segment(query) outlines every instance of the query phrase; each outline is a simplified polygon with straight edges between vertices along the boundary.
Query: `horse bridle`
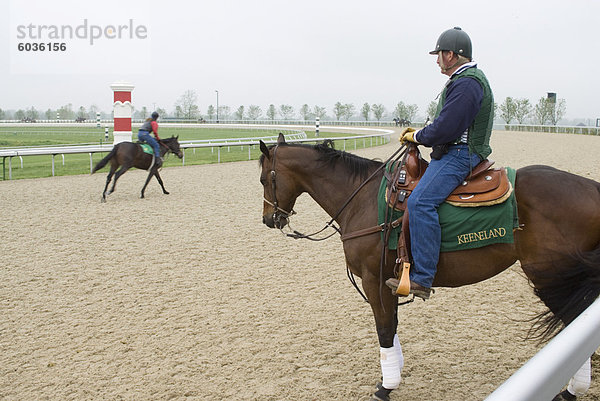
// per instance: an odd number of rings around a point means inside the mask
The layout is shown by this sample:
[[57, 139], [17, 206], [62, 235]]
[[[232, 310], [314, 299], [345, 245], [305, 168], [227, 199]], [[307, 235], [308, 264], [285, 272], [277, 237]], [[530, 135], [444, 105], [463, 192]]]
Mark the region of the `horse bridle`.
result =
[[167, 144], [166, 144], [162, 139], [157, 142], [166, 149], [165, 155], [166, 154], [170, 152], [174, 154], [176, 154], [174, 150]]
[[289, 217], [297, 213], [292, 209], [287, 211], [279, 207], [279, 203], [277, 199], [276, 190], [276, 173], [275, 169], [276, 153], [279, 146], [277, 143], [274, 148], [273, 153], [270, 174], [272, 194], [273, 198], [273, 202], [270, 201], [263, 197], [264, 202], [268, 204], [274, 208], [273, 218], [274, 222], [280, 223], [278, 228], [282, 229], [281, 228], [281, 218], [285, 219], [286, 224], [289, 224]]

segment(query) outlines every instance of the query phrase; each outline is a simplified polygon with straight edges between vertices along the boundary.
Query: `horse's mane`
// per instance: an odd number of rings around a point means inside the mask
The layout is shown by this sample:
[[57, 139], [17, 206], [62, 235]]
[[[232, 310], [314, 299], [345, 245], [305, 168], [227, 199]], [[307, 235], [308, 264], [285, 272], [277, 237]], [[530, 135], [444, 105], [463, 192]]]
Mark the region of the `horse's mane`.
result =
[[[322, 142], [315, 145], [297, 144], [291, 144], [283, 143], [278, 146], [299, 147], [313, 149], [319, 154], [317, 161], [325, 167], [332, 167], [338, 163], [343, 166], [349, 171], [351, 175], [365, 179], [373, 167], [381, 166], [381, 162], [361, 157], [348, 152], [335, 149], [334, 145], [334, 141], [328, 138]], [[261, 167], [264, 162], [265, 156], [263, 153], [258, 161]], [[269, 149], [275, 146], [271, 145]]]

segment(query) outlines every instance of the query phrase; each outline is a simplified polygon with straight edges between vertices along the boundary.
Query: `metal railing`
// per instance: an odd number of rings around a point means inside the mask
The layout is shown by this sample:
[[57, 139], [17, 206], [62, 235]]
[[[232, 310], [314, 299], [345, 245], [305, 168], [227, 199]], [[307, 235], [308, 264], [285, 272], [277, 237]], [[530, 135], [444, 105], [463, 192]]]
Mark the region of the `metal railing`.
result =
[[598, 299], [565, 328], [542, 349], [505, 382], [492, 393], [485, 401], [547, 401], [553, 399], [569, 380], [600, 345], [600, 299]]
[[[2, 157], [2, 164], [3, 180], [6, 180], [6, 162], [8, 158], [8, 180], [12, 179], [12, 158], [18, 156], [23, 167], [23, 156], [51, 155], [51, 175], [55, 176], [55, 155], [61, 155], [64, 166], [64, 154], [89, 154], [90, 166], [90, 173], [93, 169], [93, 154], [110, 152], [114, 144], [100, 144], [98, 145], [71, 145], [48, 147], [31, 147], [0, 149], [0, 157]], [[221, 150], [225, 148], [229, 149], [233, 147], [248, 148], [248, 160], [252, 159], [252, 152], [262, 139], [266, 143], [276, 142], [278, 136], [263, 136], [261, 137], [217, 139], [188, 141], [181, 141], [180, 146], [184, 154], [181, 165], [185, 165], [185, 153], [186, 149], [210, 148], [212, 152], [217, 151], [217, 162], [221, 163]], [[375, 146], [389, 142], [393, 131], [380, 129], [356, 128], [353, 130], [376, 132], [375, 134], [355, 135], [343, 137], [336, 137], [330, 138], [336, 141], [343, 141], [343, 149], [347, 150], [347, 141], [354, 141], [354, 149], [358, 149], [358, 141], [363, 140], [363, 147], [367, 147], [367, 140], [370, 146]], [[318, 142], [326, 138], [308, 138], [303, 131], [291, 131], [287, 126], [286, 141], [291, 143]], [[331, 130], [344, 130], [344, 128], [334, 128]], [[295, 128], [302, 128], [300, 125]]]
[[516, 124], [504, 124], [504, 130], [509, 131], [539, 132], [554, 133], [576, 134], [591, 135], [600, 135], [600, 127], [580, 126], [562, 126], [538, 125]]

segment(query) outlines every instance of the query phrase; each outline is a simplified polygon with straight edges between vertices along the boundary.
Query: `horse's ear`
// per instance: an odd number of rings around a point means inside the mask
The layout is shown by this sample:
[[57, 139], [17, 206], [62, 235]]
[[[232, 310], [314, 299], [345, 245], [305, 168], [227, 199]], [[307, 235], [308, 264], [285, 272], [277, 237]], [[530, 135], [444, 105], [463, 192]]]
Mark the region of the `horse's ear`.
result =
[[284, 136], [280, 131], [277, 142], [279, 144], [286, 143], [285, 141], [285, 137]]
[[270, 158], [269, 151], [269, 150], [265, 143], [261, 140], [260, 141], [260, 149], [263, 154], [266, 158]]

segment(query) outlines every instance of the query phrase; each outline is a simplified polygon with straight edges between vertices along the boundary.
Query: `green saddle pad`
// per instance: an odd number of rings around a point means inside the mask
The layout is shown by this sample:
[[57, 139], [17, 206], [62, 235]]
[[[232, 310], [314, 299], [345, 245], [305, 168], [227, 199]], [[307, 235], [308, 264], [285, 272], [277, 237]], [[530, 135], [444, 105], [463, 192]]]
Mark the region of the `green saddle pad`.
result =
[[[515, 195], [514, 190], [510, 197], [503, 203], [491, 206], [475, 207], [457, 207], [444, 202], [438, 209], [439, 219], [442, 231], [441, 252], [457, 251], [477, 248], [497, 243], [514, 243], [513, 229], [518, 228], [518, 219]], [[380, 185], [378, 196], [378, 225], [384, 222], [387, 204], [385, 198], [387, 180], [384, 176]], [[388, 244], [389, 249], [397, 249], [401, 227], [392, 230]], [[516, 174], [516, 170], [507, 167], [507, 175], [514, 189]], [[392, 215], [388, 222], [402, 217], [403, 212], [389, 208], [388, 213]]]
[[144, 152], [152, 155], [154, 154], [154, 150], [153, 150], [152, 146], [146, 143], [140, 143], [141, 146]]

